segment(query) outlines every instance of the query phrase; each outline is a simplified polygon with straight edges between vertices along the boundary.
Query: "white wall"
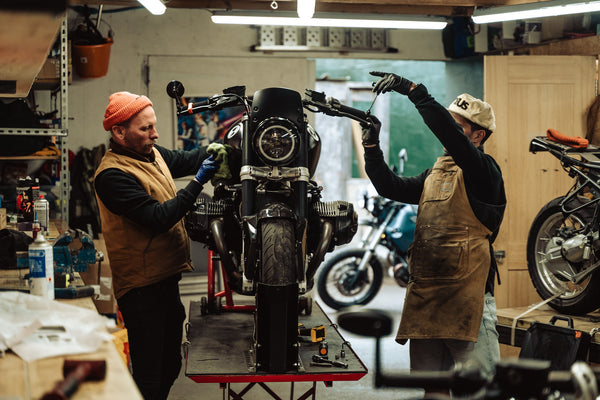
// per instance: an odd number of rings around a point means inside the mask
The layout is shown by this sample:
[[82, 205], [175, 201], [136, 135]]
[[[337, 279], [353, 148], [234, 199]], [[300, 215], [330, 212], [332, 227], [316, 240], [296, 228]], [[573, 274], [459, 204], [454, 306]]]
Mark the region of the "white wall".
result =
[[[297, 59], [299, 71], [285, 69], [283, 76], [287, 73], [294, 82], [298, 75], [306, 76], [306, 58], [324, 57], [435, 60], [444, 59], [441, 31], [399, 30], [390, 32], [388, 45], [398, 49], [398, 53], [351, 53], [343, 55], [336, 53], [312, 53], [282, 52], [274, 54], [266, 54], [250, 51], [251, 46], [257, 44], [257, 29], [244, 26], [215, 25], [210, 20], [210, 14], [204, 10], [170, 9], [162, 16], [153, 16], [144, 9], [139, 9], [109, 14], [110, 9], [106, 8], [101, 19], [109, 24], [114, 32], [114, 39], [108, 73], [105, 77], [93, 79], [82, 79], [74, 74], [72, 83], [69, 87], [69, 146], [76, 153], [80, 147], [92, 148], [108, 141], [108, 134], [102, 129], [102, 121], [109, 94], [124, 90], [139, 94], [159, 93], [149, 90], [152, 85], [166, 86], [167, 82], [146, 82], [148, 76], [146, 68], [149, 58], [155, 56], [181, 56], [182, 68], [189, 72], [188, 56], [203, 56], [203, 62], [194, 66], [200, 78], [213, 57], [236, 57], [235, 65], [243, 65], [244, 57], [271, 60], [269, 68], [249, 69], [247, 75], [262, 75], [268, 77], [278, 71], [281, 76], [281, 59]], [[160, 144], [170, 146], [173, 132], [166, 132], [167, 126], [159, 125], [161, 136], [170, 140]], [[214, 87], [224, 88], [233, 84], [229, 81], [221, 81], [213, 81]], [[106, 35], [106, 24], [102, 23], [99, 28]], [[74, 26], [72, 14], [69, 19], [70, 28]], [[151, 99], [162, 105], [165, 99]]]

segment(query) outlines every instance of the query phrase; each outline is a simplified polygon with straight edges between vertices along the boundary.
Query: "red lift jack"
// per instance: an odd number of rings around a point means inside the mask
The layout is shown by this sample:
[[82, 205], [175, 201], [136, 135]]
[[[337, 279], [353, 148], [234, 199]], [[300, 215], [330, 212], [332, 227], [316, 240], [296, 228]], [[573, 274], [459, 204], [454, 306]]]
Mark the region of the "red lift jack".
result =
[[[207, 297], [203, 297], [201, 300], [201, 313], [204, 314], [226, 311], [255, 311], [255, 305], [234, 305], [233, 293], [228, 284], [225, 270], [220, 261], [219, 255], [215, 254], [213, 250], [208, 250], [208, 284]], [[218, 271], [216, 264], [221, 265], [221, 273], [224, 289], [216, 292], [215, 275]], [[225, 297], [225, 304], [222, 304], [222, 298]]]

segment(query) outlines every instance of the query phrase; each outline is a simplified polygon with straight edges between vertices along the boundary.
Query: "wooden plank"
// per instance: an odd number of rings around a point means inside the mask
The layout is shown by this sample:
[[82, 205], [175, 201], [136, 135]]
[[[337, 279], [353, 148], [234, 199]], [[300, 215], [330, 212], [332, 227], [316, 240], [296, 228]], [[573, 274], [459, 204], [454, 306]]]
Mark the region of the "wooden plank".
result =
[[0, 11], [0, 76], [3, 81], [16, 81], [16, 91], [0, 93], [0, 97], [26, 97], [28, 94], [37, 75], [40, 71], [46, 60], [59, 31], [64, 16], [47, 13], [27, 11], [5, 11]]
[[586, 37], [554, 41], [544, 45], [534, 46], [528, 48], [530, 55], [587, 55], [594, 56], [600, 54], [600, 36], [595, 35]]

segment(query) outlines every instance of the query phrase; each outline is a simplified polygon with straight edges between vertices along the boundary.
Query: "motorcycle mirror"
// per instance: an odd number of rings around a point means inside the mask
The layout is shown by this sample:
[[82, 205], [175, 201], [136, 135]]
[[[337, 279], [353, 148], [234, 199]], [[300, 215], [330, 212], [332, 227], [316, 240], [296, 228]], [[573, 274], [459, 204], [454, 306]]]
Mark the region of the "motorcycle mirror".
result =
[[338, 325], [344, 329], [352, 333], [363, 336], [378, 338], [389, 335], [392, 331], [392, 319], [386, 312], [378, 310], [361, 309], [356, 311], [350, 311], [342, 312], [338, 317]]
[[166, 89], [167, 94], [172, 98], [178, 100], [182, 97], [185, 91], [185, 89], [182, 83], [178, 81], [172, 80], [174, 81], [169, 82]]

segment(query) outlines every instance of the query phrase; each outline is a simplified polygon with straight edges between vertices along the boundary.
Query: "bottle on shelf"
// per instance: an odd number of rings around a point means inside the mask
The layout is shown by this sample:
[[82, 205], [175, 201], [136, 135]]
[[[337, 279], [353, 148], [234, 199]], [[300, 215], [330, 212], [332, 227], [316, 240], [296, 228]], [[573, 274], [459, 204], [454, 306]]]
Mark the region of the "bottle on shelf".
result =
[[40, 226], [37, 222], [33, 224], [33, 231], [34, 241], [29, 245], [28, 252], [30, 279], [29, 277], [30, 294], [39, 296], [53, 300], [54, 298], [54, 274], [53, 247], [43, 236]]

